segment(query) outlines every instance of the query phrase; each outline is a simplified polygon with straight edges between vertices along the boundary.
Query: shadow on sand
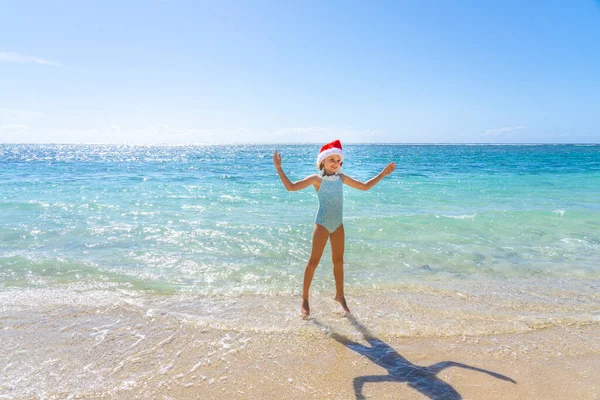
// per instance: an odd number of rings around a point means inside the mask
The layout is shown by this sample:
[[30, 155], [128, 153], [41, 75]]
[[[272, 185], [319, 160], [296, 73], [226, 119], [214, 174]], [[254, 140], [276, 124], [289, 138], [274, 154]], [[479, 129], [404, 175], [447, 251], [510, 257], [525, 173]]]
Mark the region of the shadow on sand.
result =
[[418, 391], [431, 399], [453, 399], [451, 400], [462, 399], [461, 395], [450, 385], [438, 378], [437, 374], [445, 368], [458, 367], [484, 373], [501, 380], [518, 383], [512, 379], [498, 373], [452, 361], [440, 362], [427, 367], [415, 365], [397, 353], [394, 349], [384, 342], [376, 338], [353, 316], [348, 316], [348, 318], [370, 346], [365, 345], [355, 342], [340, 334], [335, 332], [329, 327], [314, 319], [311, 321], [320, 328], [329, 331], [332, 338], [345, 346], [370, 360], [388, 371], [388, 375], [361, 376], [354, 379], [353, 383], [356, 399], [366, 399], [362, 393], [365, 383], [388, 382], [401, 382]]

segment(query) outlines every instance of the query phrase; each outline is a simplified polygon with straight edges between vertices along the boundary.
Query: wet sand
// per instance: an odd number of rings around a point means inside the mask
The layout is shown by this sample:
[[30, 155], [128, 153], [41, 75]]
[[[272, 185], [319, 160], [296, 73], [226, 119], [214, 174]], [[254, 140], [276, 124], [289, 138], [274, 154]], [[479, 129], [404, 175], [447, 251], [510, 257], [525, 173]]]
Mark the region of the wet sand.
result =
[[598, 399], [600, 389], [600, 324], [561, 326], [524, 333], [476, 336], [426, 337], [386, 337], [371, 334], [367, 323], [360, 319], [318, 315], [304, 322], [304, 328], [294, 333], [268, 332], [204, 324], [175, 315], [150, 310], [144, 313], [122, 306], [111, 307], [87, 305], [35, 310], [4, 310], [0, 314], [0, 398], [145, 398], [168, 399], [220, 398], [247, 399], [283, 398], [290, 399], [352, 399], [356, 398], [399, 399]]

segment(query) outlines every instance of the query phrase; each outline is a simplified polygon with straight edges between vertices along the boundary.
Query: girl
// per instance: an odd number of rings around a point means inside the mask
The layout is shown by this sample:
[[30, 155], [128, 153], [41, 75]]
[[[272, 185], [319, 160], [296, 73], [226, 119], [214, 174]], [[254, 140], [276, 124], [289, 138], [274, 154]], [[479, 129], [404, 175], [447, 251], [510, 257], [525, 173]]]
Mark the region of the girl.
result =
[[304, 318], [308, 317], [310, 313], [308, 298], [310, 285], [328, 239], [330, 240], [336, 290], [335, 300], [339, 302], [346, 314], [350, 313], [344, 295], [343, 278], [343, 260], [345, 235], [342, 218], [343, 208], [343, 197], [342, 184], [361, 190], [368, 190], [372, 188], [386, 176], [392, 173], [396, 167], [394, 162], [390, 163], [377, 175], [364, 183], [353, 179], [340, 172], [344, 156], [341, 143], [338, 139], [323, 146], [318, 155], [316, 164], [320, 172], [293, 183], [288, 178], [282, 168], [281, 156], [276, 149], [273, 156], [273, 161], [281, 180], [288, 191], [297, 191], [312, 185], [317, 192], [319, 200], [319, 206], [312, 238], [312, 245], [311, 254], [305, 269], [302, 299], [301, 311]]

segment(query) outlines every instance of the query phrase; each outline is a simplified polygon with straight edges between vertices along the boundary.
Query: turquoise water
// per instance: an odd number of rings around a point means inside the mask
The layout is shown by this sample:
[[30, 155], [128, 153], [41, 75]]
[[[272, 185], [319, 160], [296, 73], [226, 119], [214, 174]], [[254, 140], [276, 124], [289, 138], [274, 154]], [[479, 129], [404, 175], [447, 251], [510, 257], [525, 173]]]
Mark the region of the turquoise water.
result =
[[[310, 240], [318, 201], [313, 188], [291, 193], [284, 189], [271, 162], [275, 147], [283, 154], [283, 168], [293, 181], [315, 172], [314, 161], [320, 145], [257, 145], [158, 147], [102, 145], [6, 145], [0, 147], [0, 290], [8, 293], [44, 291], [91, 291], [148, 293], [175, 296], [295, 296], [300, 293], [303, 270], [310, 251]], [[481, 297], [492, 288], [509, 294], [528, 284], [543, 286], [548, 293], [539, 293], [550, 307], [555, 290], [584, 297], [586, 319], [597, 318], [600, 260], [600, 145], [345, 145], [344, 173], [360, 180], [368, 180], [390, 161], [397, 162], [397, 171], [367, 193], [345, 187], [346, 273], [347, 291], [357, 297], [384, 290], [400, 298], [407, 287], [414, 293], [461, 292]], [[330, 253], [327, 249], [313, 282], [314, 294], [333, 293]]]

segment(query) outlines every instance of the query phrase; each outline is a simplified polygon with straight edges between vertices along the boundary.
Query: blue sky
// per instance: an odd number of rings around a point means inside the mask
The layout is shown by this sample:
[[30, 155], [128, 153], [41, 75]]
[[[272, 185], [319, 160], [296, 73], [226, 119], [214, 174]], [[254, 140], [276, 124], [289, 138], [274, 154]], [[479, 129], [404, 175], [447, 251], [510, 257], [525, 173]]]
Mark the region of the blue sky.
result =
[[435, 1], [431, 0], [389, 1], [181, 1], [177, 0], [37, 1], [20, 0], [0, 2], [0, 142], [111, 143], [326, 142], [338, 137], [345, 142], [440, 143], [600, 142], [600, 2], [591, 0], [557, 1]]

